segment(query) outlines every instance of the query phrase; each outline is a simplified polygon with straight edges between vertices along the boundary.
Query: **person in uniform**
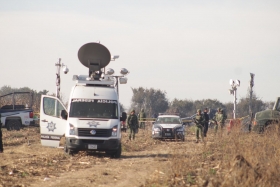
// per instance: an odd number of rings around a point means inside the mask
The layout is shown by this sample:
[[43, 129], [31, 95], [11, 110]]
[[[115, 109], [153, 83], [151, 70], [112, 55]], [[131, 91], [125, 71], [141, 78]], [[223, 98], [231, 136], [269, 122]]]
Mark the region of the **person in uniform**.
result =
[[227, 118], [227, 116], [224, 109], [221, 109], [222, 119], [221, 125], [223, 129], [225, 126], [225, 122]]
[[222, 136], [222, 131], [224, 127], [225, 123], [226, 117], [223, 113], [223, 110], [221, 109], [219, 110], [217, 115], [215, 115], [215, 120], [217, 123], [217, 125], [215, 127], [215, 135], [217, 132], [219, 128], [221, 134]]
[[146, 116], [146, 115], [143, 108], [142, 108], [139, 117], [140, 115], [140, 128], [146, 129], [145, 128], [145, 122], [146, 118], [145, 120]]
[[204, 111], [203, 115], [204, 117], [204, 121], [205, 119], [204, 124], [204, 137], [206, 137], [207, 136], [208, 128], [209, 121], [208, 108], [205, 108]]
[[204, 137], [203, 139], [204, 135], [203, 130], [204, 123], [205, 121], [200, 109], [198, 109], [197, 111], [196, 118], [195, 116], [194, 121], [196, 125], [196, 142], [197, 144], [199, 140], [199, 136], [201, 137], [202, 141], [204, 141]]
[[218, 115], [220, 112], [221, 108], [218, 108], [212, 120], [214, 121], [214, 130], [215, 134], [216, 134], [218, 127], [217, 119]]
[[3, 148], [2, 135], [2, 128], [1, 117], [1, 113], [0, 116], [0, 153], [3, 153], [4, 149]]
[[127, 120], [127, 124], [128, 124], [130, 130], [129, 139], [130, 141], [132, 136], [133, 140], [135, 139], [135, 134], [137, 133], [138, 127], [138, 119], [136, 115], [135, 114], [135, 110], [132, 110]]

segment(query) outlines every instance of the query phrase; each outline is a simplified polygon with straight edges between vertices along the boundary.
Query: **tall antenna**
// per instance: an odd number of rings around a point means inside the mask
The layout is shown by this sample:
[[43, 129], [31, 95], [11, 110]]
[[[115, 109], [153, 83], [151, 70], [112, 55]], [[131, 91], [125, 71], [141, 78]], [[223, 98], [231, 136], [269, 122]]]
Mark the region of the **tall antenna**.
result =
[[61, 58], [59, 58], [59, 60], [56, 64], [55, 62], [55, 66], [57, 66], [56, 81], [56, 97], [59, 98], [60, 98], [60, 82], [61, 84], [60, 73], [61, 67], [63, 67], [63, 70], [66, 75], [69, 71], [69, 70], [66, 65], [65, 66], [62, 62], [61, 64]]

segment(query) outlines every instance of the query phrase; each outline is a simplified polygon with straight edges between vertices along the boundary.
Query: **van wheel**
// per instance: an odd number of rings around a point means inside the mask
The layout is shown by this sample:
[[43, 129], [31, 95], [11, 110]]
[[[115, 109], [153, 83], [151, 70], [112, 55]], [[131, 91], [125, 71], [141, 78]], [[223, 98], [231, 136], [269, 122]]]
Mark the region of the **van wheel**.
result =
[[110, 157], [111, 155], [111, 158], [120, 158], [121, 156], [122, 149], [121, 144], [120, 144], [117, 151], [116, 151], [112, 153], [111, 153]]
[[8, 131], [15, 130], [19, 131], [21, 129], [22, 125], [20, 121], [18, 120], [9, 120], [6, 125], [6, 127]]
[[64, 147], [65, 154], [66, 153], [68, 155], [73, 156], [75, 152], [74, 150], [67, 148], [66, 144]]

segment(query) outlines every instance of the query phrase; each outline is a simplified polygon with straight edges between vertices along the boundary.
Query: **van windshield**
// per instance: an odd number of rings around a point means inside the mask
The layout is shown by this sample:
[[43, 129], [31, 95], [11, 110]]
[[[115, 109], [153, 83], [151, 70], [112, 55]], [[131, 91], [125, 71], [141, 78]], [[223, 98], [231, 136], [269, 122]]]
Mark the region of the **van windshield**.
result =
[[102, 100], [84, 99], [72, 99], [70, 110], [69, 117], [86, 118], [101, 118], [114, 119], [118, 119], [118, 105], [116, 100]]

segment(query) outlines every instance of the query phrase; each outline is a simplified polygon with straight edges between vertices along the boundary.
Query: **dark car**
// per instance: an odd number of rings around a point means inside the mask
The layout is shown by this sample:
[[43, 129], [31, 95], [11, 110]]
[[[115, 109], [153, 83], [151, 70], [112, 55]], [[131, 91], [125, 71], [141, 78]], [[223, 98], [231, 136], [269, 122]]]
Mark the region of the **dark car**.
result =
[[152, 137], [156, 139], [179, 139], [183, 141], [185, 140], [185, 128], [182, 121], [180, 117], [176, 115], [161, 115], [160, 117], [159, 115], [152, 127]]

